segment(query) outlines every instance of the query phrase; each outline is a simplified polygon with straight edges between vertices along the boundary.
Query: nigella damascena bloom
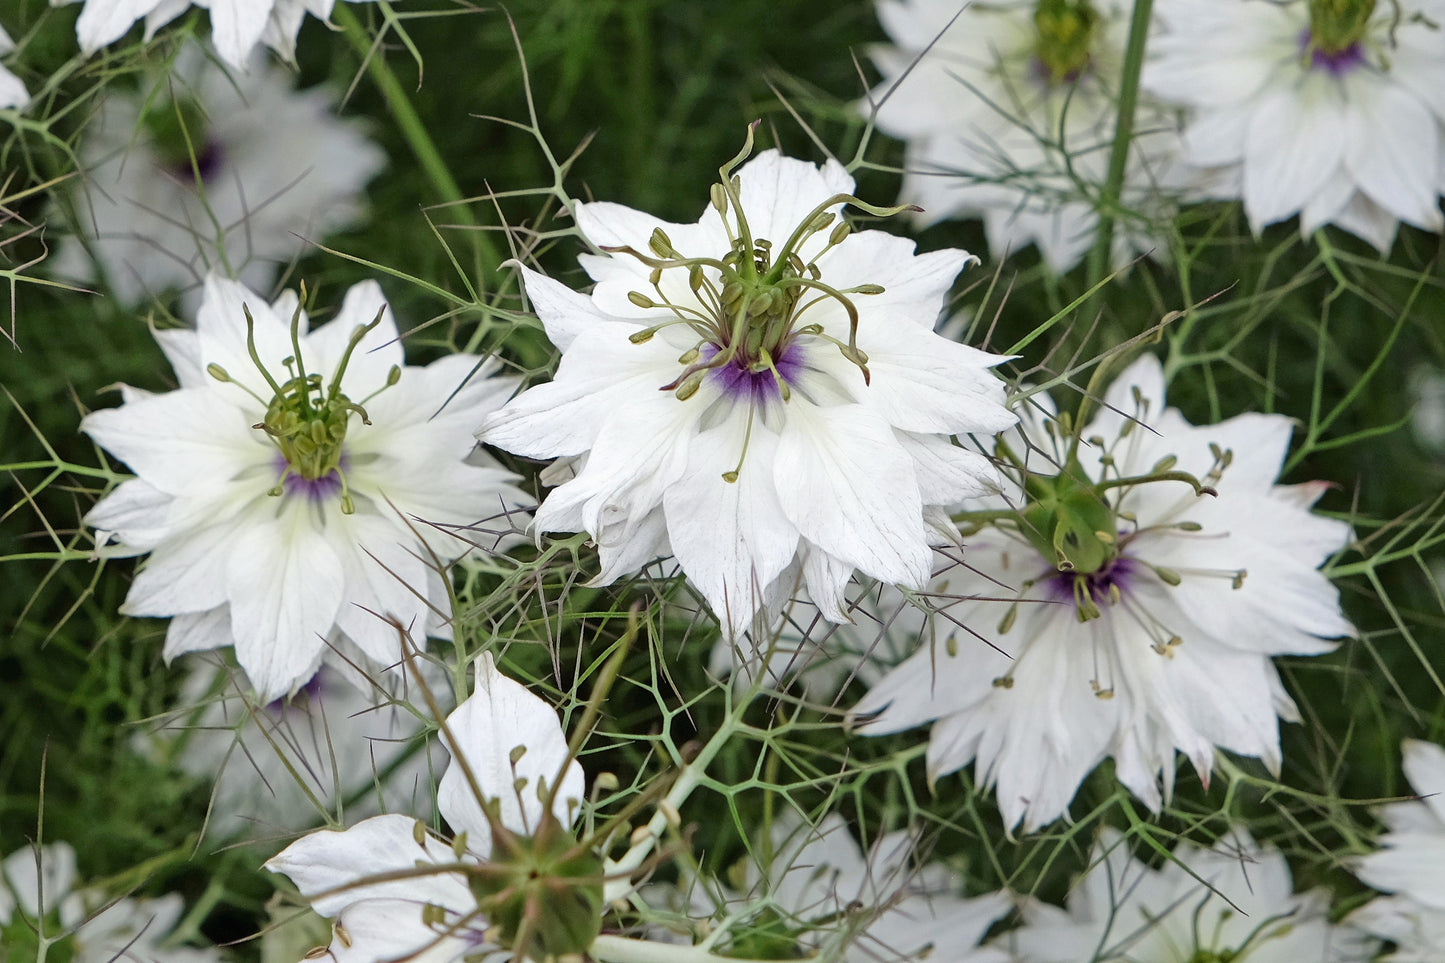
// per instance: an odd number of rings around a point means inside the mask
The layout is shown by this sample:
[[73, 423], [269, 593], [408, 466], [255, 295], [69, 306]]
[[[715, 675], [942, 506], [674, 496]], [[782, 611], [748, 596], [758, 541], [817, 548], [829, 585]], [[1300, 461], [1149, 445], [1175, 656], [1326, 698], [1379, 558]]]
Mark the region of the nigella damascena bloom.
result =
[[1323, 888], [1295, 894], [1290, 870], [1283, 855], [1272, 847], [1256, 844], [1244, 828], [1233, 828], [1210, 849], [1182, 842], [1173, 849], [1172, 858], [1156, 870], [1129, 855], [1127, 841], [1116, 831], [1106, 830], [1095, 849], [1091, 867], [1070, 893], [1066, 910], [1034, 901], [1023, 905], [1025, 925], [998, 940], [1028, 963], [1207, 963], [1230, 961], [1245, 963], [1360, 963], [1373, 959], [1379, 943], [1350, 926], [1330, 923], [1330, 894]]
[[[0, 949], [6, 952], [4, 959], [16, 962], [39, 959], [63, 960], [72, 963], [219, 963], [226, 958], [219, 949], [176, 946], [169, 939], [185, 908], [180, 894], [169, 894], [155, 899], [113, 898], [98, 889], [79, 886], [76, 853], [68, 843], [57, 842], [17, 849], [0, 862]], [[40, 935], [47, 939], [46, 952], [40, 953]]]
[[1206, 197], [1241, 200], [1252, 231], [1299, 214], [1302, 235], [1327, 224], [1335, 224], [1388, 253], [1400, 221], [1436, 232], [1445, 224], [1439, 209], [1445, 136], [1445, 90], [1439, 66], [1445, 62], [1445, 0], [1284, 0], [1260, 4], [1251, 0], [1159, 0], [1154, 11], [1160, 30], [1151, 40], [1143, 84], [1159, 98], [1187, 110], [1182, 159], [1198, 170], [1199, 189]]
[[1355, 870], [1360, 879], [1373, 888], [1392, 895], [1371, 900], [1346, 920], [1397, 945], [1394, 953], [1385, 958], [1392, 963], [1439, 963], [1445, 943], [1445, 750], [1436, 744], [1407, 739], [1403, 746], [1403, 769], [1419, 800], [1388, 804], [1378, 812], [1389, 831], [1379, 838], [1380, 850], [1358, 860]]
[[194, 5], [209, 10], [213, 45], [221, 57], [234, 68], [243, 71], [258, 44], [265, 44], [289, 61], [294, 60], [296, 36], [307, 12], [323, 20], [330, 16], [335, 0], [51, 0], [52, 7], [80, 2], [85, 4], [76, 24], [77, 39], [85, 53], [89, 54], [121, 38], [141, 18], [145, 18], [145, 38], [148, 42], [157, 30]]
[[102, 282], [122, 303], [132, 304], [177, 288], [194, 293], [209, 269], [237, 277], [254, 289], [270, 288], [279, 266], [300, 256], [311, 242], [356, 222], [364, 211], [360, 189], [385, 165], [385, 153], [365, 136], [361, 123], [335, 117], [335, 92], [323, 86], [297, 91], [292, 74], [279, 66], [257, 63], [249, 74], [229, 71], [207, 59], [196, 45], [181, 49], [171, 71], [150, 74], [142, 90], [109, 90], [80, 143], [79, 156], [84, 170], [65, 209], [74, 216], [73, 235], [63, 239], [50, 266], [58, 275], [84, 283]]
[[435, 566], [497, 541], [483, 529], [511, 532], [507, 521], [489, 522], [526, 501], [509, 474], [483, 455], [474, 459], [471, 427], [515, 389], [515, 379], [497, 377], [475, 357], [456, 353], [424, 367], [404, 366], [398, 330], [378, 285], [368, 281], [351, 288], [332, 321], [312, 332], [296, 295], [289, 291], [271, 305], [236, 281], [209, 276], [195, 329], [156, 332], [181, 387], [158, 395], [127, 387], [122, 406], [88, 414], [80, 428], [136, 473], [93, 508], [85, 520], [133, 553], [149, 553], [121, 608], [126, 615], [173, 618], [166, 637], [165, 657], [235, 644], [237, 660], [264, 701], [281, 697], [313, 677], [331, 642], [349, 641], [378, 666], [394, 665], [403, 655], [393, 617], [409, 632], [446, 632], [437, 615], [449, 612], [448, 595]]
[[1116, 377], [1091, 423], [1072, 434], [1060, 431], [1046, 396], [1036, 396], [1023, 432], [1004, 435], [998, 454], [1014, 465], [1004, 500], [969, 505], [1006, 516], [965, 539], [964, 564], [942, 557], [927, 601], [930, 617], [894, 598], [875, 619], [857, 619], [857, 631], [912, 632], [920, 638], [917, 651], [872, 688], [850, 717], [868, 735], [895, 732], [932, 722], [926, 765], [933, 779], [976, 760], [979, 782], [995, 788], [1005, 824], [1031, 831], [1065, 814], [1080, 782], [1102, 759], [1113, 756], [1117, 778], [1156, 812], [1172, 789], [1177, 749], [1207, 783], [1216, 746], [1263, 760], [1273, 772], [1281, 765], [1277, 720], [1299, 718], [1270, 657], [1329, 652], [1336, 637], [1354, 633], [1339, 607], [1337, 591], [1317, 566], [1347, 545], [1349, 526], [1310, 512], [1324, 484], [1275, 485], [1292, 429], [1283, 415], [1244, 414], [1215, 425], [1193, 426], [1166, 404], [1162, 367], [1147, 355]]
[[[1059, 274], [1075, 266], [1096, 239], [1098, 195], [1106, 181], [1115, 129], [1130, 5], [1111, 0], [1005, 0], [964, 4], [956, 0], [880, 0], [877, 15], [895, 45], [875, 48], [871, 54], [883, 78], [864, 106], [870, 112], [876, 104], [878, 128], [907, 142], [902, 200], [921, 206], [924, 224], [952, 217], [981, 217], [995, 258], [1034, 243], [1051, 270]], [[1137, 107], [1122, 200], [1126, 210], [1115, 229], [1113, 259], [1121, 267], [1133, 256], [1163, 246], [1148, 222], [1172, 212], [1165, 200], [1174, 177], [1177, 137], [1169, 118], [1145, 98]]]
[[958, 249], [915, 255], [912, 242], [878, 231], [853, 233], [838, 218], [854, 183], [837, 162], [816, 166], [767, 150], [734, 174], [730, 163], [698, 223], [675, 225], [609, 202], [578, 205], [577, 222], [587, 239], [609, 253], [579, 258], [597, 285], [585, 296], [522, 266], [527, 293], [563, 358], [554, 381], [530, 389], [482, 423], [480, 439], [527, 457], [563, 459], [549, 477], [573, 476], [550, 493], [537, 512], [538, 531], [587, 531], [599, 545], [602, 585], [671, 553], [719, 618], [736, 633], [803, 581], [825, 618], [843, 622], [842, 590], [855, 569], [882, 581], [921, 588], [928, 576], [931, 539], [945, 539], [945, 507], [997, 484], [988, 460], [955, 444], [951, 435], [1002, 430], [1015, 420], [1002, 404], [1003, 386], [987, 369], [1004, 359], [942, 338], [931, 330], [955, 276], [971, 257]]
[[[684, 882], [688, 930], [710, 931], [699, 915], [751, 916], [731, 925], [729, 956], [774, 959], [817, 958], [850, 962], [947, 960], [953, 963], [1009, 963], [1011, 957], [1002, 949], [978, 945], [991, 925], [1013, 908], [1010, 898], [1002, 892], [969, 899], [959, 897], [963, 879], [940, 864], [918, 864], [915, 834], [902, 830], [878, 836], [867, 853], [863, 853], [843, 818], [834, 812], [813, 827], [788, 810], [772, 826], [770, 847], [757, 846], [756, 852], [771, 854], [762, 868], [750, 859], [739, 875], [747, 890], [743, 895], [709, 879]], [[662, 885], [643, 892], [646, 898], [676, 901], [676, 891]], [[747, 915], [747, 906], [767, 908]]]
[[585, 786], [583, 769], [571, 755], [555, 709], [497, 670], [490, 653], [477, 660], [475, 692], [447, 718], [443, 738], [453, 759], [439, 783], [436, 805], [457, 837], [447, 842], [427, 831], [424, 822], [402, 813], [376, 816], [341, 832], [321, 831], [303, 837], [264, 865], [289, 877], [318, 914], [335, 919], [329, 955], [336, 963], [374, 963], [385, 960], [424, 960], [434, 963], [580, 958], [600, 929], [603, 902], [603, 864], [589, 845], [578, 841], [568, 828], [578, 819]]

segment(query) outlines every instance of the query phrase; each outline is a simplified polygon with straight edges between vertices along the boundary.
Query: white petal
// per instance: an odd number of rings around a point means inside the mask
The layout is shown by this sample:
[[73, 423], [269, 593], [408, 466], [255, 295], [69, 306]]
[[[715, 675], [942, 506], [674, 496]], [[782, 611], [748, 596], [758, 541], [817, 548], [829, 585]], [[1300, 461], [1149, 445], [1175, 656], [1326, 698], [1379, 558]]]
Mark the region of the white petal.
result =
[[321, 916], [334, 917], [361, 901], [379, 899], [403, 900], [417, 907], [430, 903], [461, 914], [475, 909], [475, 901], [461, 876], [450, 872], [424, 873], [410, 878], [378, 882], [366, 882], [374, 875], [415, 869], [420, 864], [452, 864], [456, 859], [449, 846], [426, 833], [417, 841], [417, 827], [424, 825], [412, 817], [393, 814], [369, 818], [342, 832], [321, 830], [302, 837], [264, 864], [267, 870], [288, 876]]
[[[631, 331], [635, 326], [599, 311], [589, 297], [577, 293], [556, 281], [517, 262], [509, 262], [516, 266], [522, 276], [527, 296], [535, 313], [543, 323], [549, 339], [562, 352], [568, 351], [578, 334], [595, 326], [624, 324]], [[594, 205], [580, 205], [584, 210]]]
[[[749, 439], [745, 417], [733, 417], [690, 442], [687, 472], [663, 493], [663, 506], [666, 513], [669, 542], [690, 581], [698, 587], [717, 616], [739, 634], [749, 628], [769, 589], [796, 555], [799, 533], [783, 514], [770, 469], [777, 446], [777, 437], [762, 425], [754, 425]], [[736, 469], [742, 456], [742, 468], [736, 480], [730, 483], [721, 476]]]
[[912, 462], [888, 426], [862, 406], [815, 407], [796, 398], [790, 405], [780, 440], [774, 475], [782, 510], [803, 536], [831, 555], [880, 580], [921, 589], [928, 576], [931, 557], [922, 521], [922, 504]]
[[84, 52], [90, 54], [121, 37], [138, 19], [151, 11], [161, 0], [112, 0], [106, 4], [91, 0], [86, 3], [76, 24], [77, 37]]
[[273, 5], [272, 0], [205, 0], [210, 12], [213, 44], [220, 56], [232, 67], [243, 72], [247, 70], [250, 55], [260, 40]]
[[[253, 516], [237, 533], [233, 544], [227, 547], [226, 585], [237, 659], [264, 701], [279, 698], [307, 680], [334, 624], [345, 593], [342, 563], [329, 538], [336, 537], [312, 516], [313, 507], [300, 497], [284, 497], [277, 516], [268, 520]], [[326, 505], [314, 509], [321, 512], [336, 510], [336, 506]]]
[[[483, 653], [476, 663], [476, 691], [447, 718], [447, 727], [456, 744], [447, 746], [453, 758], [438, 787], [438, 807], [455, 832], [467, 831], [471, 850], [478, 852], [490, 844], [490, 825], [458, 759], [464, 760], [476, 780], [476, 787], [487, 799], [499, 799], [501, 825], [524, 835], [534, 834], [543, 814], [541, 792], [555, 786], [552, 813], [565, 828], [573, 824], [584, 792], [584, 773], [575, 759], [567, 760], [567, 743], [555, 709], [497, 670], [490, 653]], [[514, 764], [511, 754], [520, 747], [524, 750]]]
[[1244, 170], [1244, 204], [1252, 230], [1259, 233], [1265, 225], [1289, 218], [1301, 210], [1331, 177], [1340, 176], [1347, 142], [1363, 132], [1349, 130], [1343, 111], [1327, 87], [1328, 78], [1310, 76], [1297, 87], [1270, 90], [1258, 101], [1250, 122]]
[[1372, 200], [1397, 218], [1429, 231], [1439, 231], [1445, 224], [1439, 209], [1434, 173], [1439, 163], [1440, 144], [1439, 125], [1434, 116], [1414, 95], [1394, 84], [1380, 83], [1374, 95], [1351, 102], [1357, 134], [1346, 144], [1345, 163], [1359, 189]]
[[168, 662], [180, 655], [192, 652], [205, 651], [233, 644], [228, 606], [221, 605], [203, 612], [183, 612], [173, 617], [167, 631], [163, 656]]

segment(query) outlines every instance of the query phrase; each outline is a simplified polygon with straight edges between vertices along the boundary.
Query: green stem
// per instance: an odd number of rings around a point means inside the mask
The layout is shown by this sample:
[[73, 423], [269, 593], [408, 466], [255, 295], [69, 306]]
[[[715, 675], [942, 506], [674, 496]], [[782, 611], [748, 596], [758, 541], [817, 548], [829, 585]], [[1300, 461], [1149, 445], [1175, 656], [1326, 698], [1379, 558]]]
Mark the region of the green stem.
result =
[[1089, 259], [1088, 274], [1090, 288], [1099, 283], [1109, 274], [1116, 217], [1122, 195], [1122, 191], [1133, 134], [1139, 84], [1151, 15], [1153, 0], [1135, 0], [1121, 79], [1115, 133], [1111, 149], [1107, 178], [1100, 195], [1098, 233]]
[[341, 27], [352, 46], [362, 57], [368, 72], [387, 104], [402, 134], [440, 198], [469, 231], [478, 259], [477, 267], [485, 287], [501, 258], [491, 239], [481, 227], [467, 203], [467, 199], [452, 176], [442, 156], [400, 82], [352, 10], [346, 4], [339, 4], [332, 10], [332, 19]]

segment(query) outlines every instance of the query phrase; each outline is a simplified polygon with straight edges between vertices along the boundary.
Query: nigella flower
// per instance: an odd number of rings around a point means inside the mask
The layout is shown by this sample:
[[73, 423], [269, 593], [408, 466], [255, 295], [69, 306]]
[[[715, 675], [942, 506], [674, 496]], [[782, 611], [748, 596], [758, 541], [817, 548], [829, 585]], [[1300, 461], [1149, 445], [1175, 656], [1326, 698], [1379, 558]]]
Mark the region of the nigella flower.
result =
[[602, 585], [671, 553], [723, 623], [737, 633], [803, 581], [825, 617], [843, 622], [842, 589], [855, 569], [880, 580], [921, 588], [928, 574], [930, 531], [948, 524], [941, 507], [989, 489], [996, 477], [987, 460], [952, 443], [952, 434], [999, 431], [1011, 424], [1000, 382], [986, 370], [1004, 359], [944, 339], [931, 331], [955, 275], [971, 258], [958, 249], [916, 255], [912, 242], [878, 231], [854, 233], [837, 218], [854, 184], [836, 161], [821, 168], [767, 150], [735, 174], [725, 165], [711, 204], [696, 224], [670, 224], [614, 203], [579, 204], [576, 220], [585, 237], [608, 253], [579, 259], [597, 285], [585, 296], [522, 266], [527, 293], [563, 358], [553, 382], [532, 388], [482, 423], [480, 439], [527, 457], [564, 459], [547, 477], [573, 476], [550, 493], [537, 512], [538, 531], [587, 531], [599, 545]]
[[1396, 951], [1384, 958], [1392, 963], [1438, 963], [1445, 940], [1445, 749], [1432, 743], [1406, 739], [1403, 746], [1404, 771], [1420, 799], [1382, 806], [1379, 814], [1389, 830], [1379, 840], [1380, 850], [1358, 860], [1355, 873], [1369, 886], [1393, 895], [1374, 899], [1348, 917], [1347, 921], [1396, 944]]
[[211, 268], [238, 277], [254, 289], [270, 287], [278, 266], [301, 255], [309, 241], [354, 223], [361, 215], [360, 189], [384, 166], [385, 154], [365, 137], [359, 124], [335, 118], [333, 91], [320, 87], [295, 92], [290, 73], [276, 66], [259, 65], [248, 74], [231, 74], [205, 58], [199, 48], [188, 46], [177, 56], [174, 69], [137, 91], [114, 90], [105, 99], [78, 149], [84, 174], [69, 203], [77, 235], [63, 239], [51, 265], [57, 274], [85, 283], [100, 279], [120, 301], [130, 304], [177, 287], [193, 290]]
[[[0, 864], [0, 949], [7, 951], [7, 960], [22, 961], [48, 958], [76, 963], [218, 963], [225, 958], [219, 950], [165, 945], [185, 909], [182, 898], [175, 893], [153, 899], [111, 898], [96, 889], [78, 888], [76, 853], [68, 843], [58, 842], [35, 847], [25, 846], [8, 855]], [[39, 934], [52, 941], [45, 956], [39, 956]]]
[[1292, 429], [1283, 415], [1244, 414], [1215, 425], [1193, 427], [1165, 403], [1162, 366], [1147, 354], [1115, 378], [1092, 422], [1071, 434], [1033, 414], [1025, 434], [1006, 435], [998, 453], [1014, 465], [1007, 501], [973, 505], [1002, 520], [965, 539], [964, 564], [943, 557], [926, 601], [932, 617], [887, 600], [877, 621], [858, 619], [858, 631], [913, 632], [919, 637], [918, 650], [871, 689], [850, 717], [868, 735], [895, 732], [933, 722], [926, 763], [932, 779], [976, 760], [979, 783], [995, 787], [1005, 824], [1033, 830], [1064, 814], [1080, 782], [1102, 759], [1113, 756], [1117, 778], [1155, 812], [1172, 789], [1176, 749], [1184, 753], [1207, 784], [1216, 746], [1261, 759], [1275, 773], [1280, 765], [1277, 718], [1298, 719], [1296, 707], [1283, 688], [1270, 656], [1320, 654], [1353, 629], [1340, 611], [1337, 591], [1317, 566], [1347, 544], [1348, 525], [1310, 513], [1324, 484], [1275, 485]]
[[437, 806], [456, 835], [450, 842], [437, 838], [412, 816], [393, 814], [370, 818], [343, 832], [321, 831], [303, 837], [264, 865], [291, 878], [318, 914], [335, 919], [331, 954], [336, 963], [373, 963], [380, 960], [423, 959], [436, 963], [483, 957], [488, 960], [540, 959], [584, 951], [599, 929], [603, 903], [601, 859], [569, 834], [584, 794], [584, 773], [570, 753], [556, 711], [497, 670], [489, 653], [478, 659], [475, 693], [447, 718], [444, 734], [452, 760], [439, 785]]
[[1324, 889], [1295, 894], [1289, 867], [1278, 850], [1255, 843], [1244, 828], [1235, 827], [1210, 849], [1180, 842], [1171, 859], [1155, 870], [1128, 855], [1126, 840], [1114, 830], [1105, 830], [1096, 848], [1091, 867], [1070, 893], [1066, 910], [1034, 901], [1023, 905], [1025, 924], [999, 941], [1030, 963], [1197, 963], [1234, 960], [1255, 963], [1359, 963], [1371, 960], [1379, 944], [1351, 927], [1333, 925], [1329, 918], [1330, 895]]
[[[414, 709], [425, 704], [409, 672], [346, 679], [342, 668], [326, 664], [291, 698], [260, 705], [249, 696], [251, 688], [241, 672], [194, 655], [175, 710], [164, 727], [137, 739], [139, 749], [155, 758], [172, 758], [177, 767], [211, 787], [208, 827], [223, 839], [237, 836], [264, 839], [316, 826], [331, 814], [354, 819], [384, 811], [426, 813], [432, 787], [435, 740], [423, 740], [423, 724]], [[450, 688], [432, 664], [415, 657], [412, 663], [422, 675], [435, 699], [450, 706]]]
[[450, 355], [424, 368], [405, 366], [395, 321], [374, 281], [352, 287], [332, 322], [312, 332], [296, 295], [287, 291], [273, 306], [237, 282], [210, 276], [194, 330], [160, 331], [155, 335], [176, 373], [180, 389], [159, 395], [127, 388], [123, 406], [88, 414], [80, 427], [139, 476], [113, 490], [85, 518], [134, 553], [151, 553], [130, 587], [123, 614], [173, 618], [166, 637], [165, 657], [236, 643], [236, 657], [264, 702], [280, 697], [312, 678], [331, 641], [348, 641], [377, 666], [393, 665], [403, 656], [393, 618], [408, 631], [443, 633], [449, 598], [435, 566], [496, 542], [484, 532], [467, 530], [526, 501], [509, 474], [488, 459], [474, 461], [470, 426], [501, 403], [516, 385], [470, 355]]
[[[820, 958], [848, 962], [948, 960], [952, 963], [1008, 963], [1010, 957], [1002, 950], [978, 945], [990, 926], [1012, 908], [1011, 900], [1002, 892], [966, 900], [957, 895], [962, 880], [939, 864], [916, 865], [914, 834], [899, 830], [879, 837], [865, 856], [841, 816], [830, 814], [816, 826], [807, 825], [789, 810], [773, 824], [770, 864], [762, 870], [749, 861], [743, 876], [749, 891], [744, 897], [714, 883], [692, 882], [685, 912], [693, 918], [719, 911], [734, 915], [759, 906], [751, 918], [731, 923], [729, 956], [768, 959]], [[656, 899], [662, 888], [657, 886], [643, 895]]]
[[[878, 128], [907, 142], [902, 200], [923, 207], [923, 224], [953, 217], [981, 217], [996, 258], [1034, 243], [1054, 274], [1075, 266], [1095, 241], [1098, 195], [1106, 180], [1120, 97], [1122, 65], [1131, 4], [1108, 0], [1009, 0], [967, 4], [952, 0], [880, 0], [877, 14], [895, 46], [876, 48], [871, 55], [883, 78], [863, 108], [877, 107]], [[1118, 265], [1162, 245], [1147, 222], [1171, 211], [1164, 199], [1174, 177], [1177, 136], [1168, 117], [1145, 98], [1137, 108], [1122, 201], [1127, 212], [1115, 228], [1113, 259]]]
[[[28, 102], [29, 96], [24, 84], [19, 78], [4, 66], [0, 64], [0, 109], [24, 107]], [[0, 26], [0, 55], [9, 54], [14, 48], [13, 41], [4, 29]]]
[[306, 12], [324, 20], [330, 16], [335, 0], [51, 0], [52, 7], [79, 2], [86, 4], [77, 21], [77, 38], [84, 52], [90, 54], [119, 39], [141, 18], [145, 18], [145, 39], [149, 41], [157, 30], [194, 5], [209, 10], [213, 44], [220, 56], [234, 68], [244, 71], [257, 45], [263, 43], [290, 61], [294, 60], [296, 37]]
[[1151, 42], [1144, 83], [1158, 98], [1186, 108], [1183, 159], [1199, 169], [1203, 194], [1220, 199], [1242, 198], [1251, 230], [1298, 215], [1304, 236], [1330, 222], [1359, 236], [1384, 253], [1391, 247], [1399, 220], [1435, 232], [1445, 226], [1438, 204], [1445, 119], [1445, 91], [1439, 66], [1445, 62], [1445, 3], [1440, 0], [1283, 0], [1261, 4], [1252, 0], [1160, 0], [1154, 9], [1160, 30]]

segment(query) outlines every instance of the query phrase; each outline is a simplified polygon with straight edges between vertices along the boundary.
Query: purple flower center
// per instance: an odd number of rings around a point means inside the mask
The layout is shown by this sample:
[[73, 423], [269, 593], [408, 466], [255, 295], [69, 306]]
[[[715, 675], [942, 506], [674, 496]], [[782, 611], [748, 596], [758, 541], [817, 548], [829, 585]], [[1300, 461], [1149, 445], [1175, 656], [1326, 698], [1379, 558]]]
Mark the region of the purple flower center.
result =
[[1044, 580], [1048, 594], [1054, 601], [1076, 603], [1082, 592], [1076, 586], [1081, 585], [1095, 604], [1104, 604], [1109, 600], [1112, 588], [1117, 588], [1120, 594], [1126, 594], [1130, 584], [1141, 568], [1140, 564], [1127, 556], [1120, 555], [1105, 564], [1094, 573], [1058, 572], [1051, 573]]
[[315, 675], [290, 697], [282, 697], [274, 700], [266, 705], [265, 709], [273, 718], [282, 719], [290, 708], [301, 706], [304, 698], [304, 705], [308, 708], [314, 705], [326, 687], [322, 677], [326, 670], [318, 670]]
[[213, 140], [207, 140], [200, 147], [195, 156], [193, 169], [192, 160], [188, 157], [175, 162], [170, 172], [182, 182], [191, 182], [197, 174], [203, 184], [213, 180], [225, 163], [225, 151], [219, 143]]
[[[283, 483], [285, 496], [303, 495], [313, 503], [320, 503], [339, 496], [342, 488], [340, 472], [336, 470], [332, 470], [318, 479], [308, 479], [294, 471], [286, 472]], [[285, 456], [278, 453], [273, 463], [278, 473], [285, 472], [288, 466]], [[339, 468], [341, 472], [346, 470], [346, 459], [343, 455]]]
[[[751, 371], [740, 352], [732, 361], [711, 371], [709, 376], [727, 395], [736, 400], [749, 400], [756, 404], [764, 404], [781, 397], [777, 379], [772, 370]], [[793, 385], [802, 366], [804, 353], [795, 341], [785, 349], [782, 355], [773, 361], [778, 374], [789, 386]], [[704, 361], [711, 360], [719, 350], [716, 346], [709, 346], [703, 349]]]
[[1301, 48], [1303, 52], [1308, 52], [1311, 58], [1310, 69], [1326, 71], [1335, 76], [1341, 76], [1350, 72], [1364, 63], [1365, 55], [1361, 44], [1356, 42], [1345, 48], [1331, 52], [1314, 45], [1311, 31], [1306, 29], [1301, 36]]

